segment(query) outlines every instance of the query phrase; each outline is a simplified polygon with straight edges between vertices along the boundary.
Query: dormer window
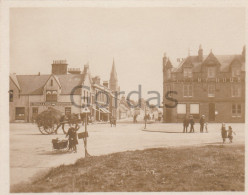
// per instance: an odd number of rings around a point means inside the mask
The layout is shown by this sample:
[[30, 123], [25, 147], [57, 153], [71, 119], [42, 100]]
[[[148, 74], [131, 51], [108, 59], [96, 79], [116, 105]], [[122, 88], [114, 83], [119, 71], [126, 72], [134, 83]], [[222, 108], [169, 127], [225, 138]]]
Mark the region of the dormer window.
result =
[[239, 67], [232, 67], [232, 77], [239, 77], [240, 76], [241, 72]]
[[216, 68], [214, 67], [208, 67], [208, 78], [215, 78], [216, 76]]
[[192, 68], [184, 68], [184, 77], [187, 78], [192, 78]]

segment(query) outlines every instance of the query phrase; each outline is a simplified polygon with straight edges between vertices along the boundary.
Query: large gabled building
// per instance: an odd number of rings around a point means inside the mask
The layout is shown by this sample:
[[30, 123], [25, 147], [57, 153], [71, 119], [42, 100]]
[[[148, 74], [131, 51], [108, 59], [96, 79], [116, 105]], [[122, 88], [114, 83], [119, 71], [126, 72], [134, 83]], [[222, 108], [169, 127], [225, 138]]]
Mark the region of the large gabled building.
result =
[[[208, 122], [245, 122], [245, 46], [243, 49], [242, 53], [238, 55], [216, 55], [211, 51], [208, 55], [204, 56], [202, 47], [200, 46], [198, 51], [198, 55], [193, 56], [189, 55], [186, 59], [179, 59], [179, 65], [176, 69], [170, 60], [164, 55], [163, 60], [163, 121], [168, 123], [173, 122], [181, 122], [186, 115], [192, 115], [196, 120], [199, 119], [200, 115], [205, 115]], [[169, 94], [168, 91], [174, 91]], [[176, 106], [175, 99], [178, 103]], [[170, 98], [175, 100], [169, 100]]]
[[10, 122], [16, 122], [20, 121], [29, 122], [33, 121], [39, 113], [51, 107], [58, 110], [64, 114], [76, 113], [78, 114], [82, 113], [82, 106], [88, 106], [93, 120], [109, 120], [110, 115], [117, 115], [116, 110], [119, 106], [114, 104], [116, 98], [114, 93], [108, 86], [108, 82], [101, 84], [100, 81], [100, 77], [92, 77], [89, 70], [89, 65], [85, 65], [82, 73], [79, 68], [74, 68], [68, 69], [66, 61], [60, 60], [59, 61], [53, 61], [51, 74], [45, 75], [21, 75], [11, 74], [9, 78], [9, 118]]

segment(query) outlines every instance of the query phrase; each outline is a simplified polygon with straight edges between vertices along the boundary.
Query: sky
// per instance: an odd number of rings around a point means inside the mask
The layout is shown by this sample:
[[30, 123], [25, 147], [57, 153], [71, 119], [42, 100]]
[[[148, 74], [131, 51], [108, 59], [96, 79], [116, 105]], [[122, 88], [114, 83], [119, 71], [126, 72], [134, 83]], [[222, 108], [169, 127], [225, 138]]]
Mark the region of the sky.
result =
[[[131, 91], [137, 91], [140, 83], [142, 91], [142, 97], [147, 98], [152, 97], [146, 93], [149, 91], [157, 91], [162, 95], [163, 84], [162, 63], [162, 58], [165, 53], [172, 61], [179, 57], [184, 58], [189, 55], [196, 55], [200, 44], [202, 45], [204, 55], [208, 55], [212, 48], [213, 54], [241, 54], [245, 41], [245, 8], [85, 8], [10, 8], [10, 72], [18, 74], [50, 74], [52, 61], [54, 60], [67, 59], [68, 67], [83, 68], [84, 64], [89, 63], [90, 71], [93, 76], [99, 75], [102, 81], [109, 80], [112, 64], [114, 59], [117, 72], [118, 80], [121, 90], [127, 93]], [[133, 99], [137, 98], [134, 94]]]

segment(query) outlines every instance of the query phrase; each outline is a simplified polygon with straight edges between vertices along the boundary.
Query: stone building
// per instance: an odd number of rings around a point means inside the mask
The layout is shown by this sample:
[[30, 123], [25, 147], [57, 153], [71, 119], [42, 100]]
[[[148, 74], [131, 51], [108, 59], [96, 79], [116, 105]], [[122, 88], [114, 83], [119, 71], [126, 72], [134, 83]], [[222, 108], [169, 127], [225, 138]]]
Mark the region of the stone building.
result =
[[113, 91], [106, 86], [100, 83], [100, 77], [92, 77], [89, 70], [89, 65], [85, 65], [82, 73], [79, 68], [68, 68], [65, 60], [60, 60], [58, 61], [53, 61], [51, 74], [45, 75], [21, 75], [11, 74], [9, 78], [9, 118], [10, 122], [16, 122], [20, 121], [29, 122], [33, 121], [38, 114], [51, 107], [60, 111], [64, 114], [77, 113], [82, 113], [82, 106], [88, 106], [90, 110], [92, 118], [96, 120], [108, 120], [110, 114], [116, 114], [114, 109], [109, 105], [116, 101]]
[[[203, 50], [200, 45], [198, 52], [198, 55], [192, 56], [190, 55], [184, 59], [179, 59], [179, 64], [177, 68], [175, 68], [169, 58], [165, 55], [163, 59], [163, 121], [168, 123], [173, 122], [181, 122], [186, 115], [192, 115], [197, 121], [201, 115], [205, 115], [207, 122], [245, 122], [245, 46], [243, 49], [242, 53], [238, 55], [216, 55], [211, 51], [207, 56], [203, 55]], [[178, 101], [177, 106], [175, 101]]]

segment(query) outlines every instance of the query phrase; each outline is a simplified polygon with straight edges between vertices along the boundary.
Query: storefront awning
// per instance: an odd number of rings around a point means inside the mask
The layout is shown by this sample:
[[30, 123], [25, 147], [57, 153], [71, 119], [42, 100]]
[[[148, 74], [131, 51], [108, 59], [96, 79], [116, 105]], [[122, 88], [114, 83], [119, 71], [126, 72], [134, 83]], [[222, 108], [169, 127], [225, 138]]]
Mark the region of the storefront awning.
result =
[[111, 113], [105, 108], [99, 108], [101, 112], [106, 113]]

